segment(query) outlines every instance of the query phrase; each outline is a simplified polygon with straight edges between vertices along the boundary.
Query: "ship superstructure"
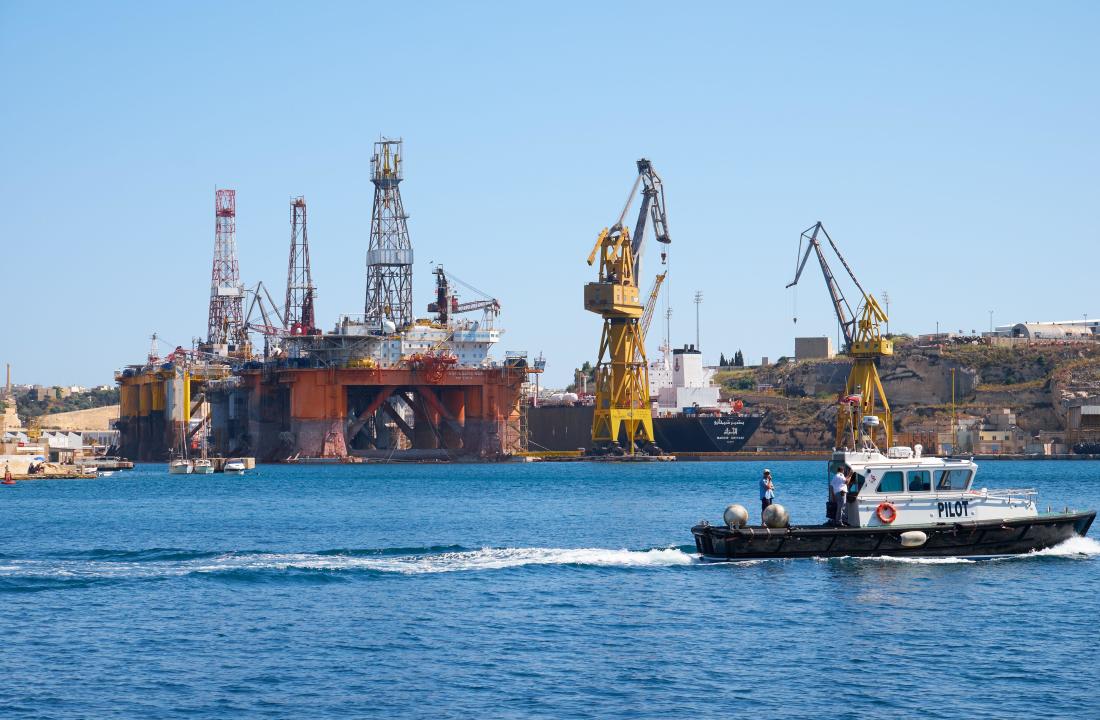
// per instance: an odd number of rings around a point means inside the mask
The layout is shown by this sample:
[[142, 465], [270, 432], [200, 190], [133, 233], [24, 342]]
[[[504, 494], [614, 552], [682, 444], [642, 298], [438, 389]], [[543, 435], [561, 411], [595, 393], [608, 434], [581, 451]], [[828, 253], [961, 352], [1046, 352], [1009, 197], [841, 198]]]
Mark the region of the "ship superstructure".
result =
[[720, 408], [720, 391], [713, 381], [714, 371], [704, 367], [701, 351], [691, 344], [669, 351], [666, 343], [662, 348], [663, 357], [651, 364], [649, 373], [650, 385], [650, 397], [656, 400], [655, 414], [667, 416], [681, 413], [684, 408]]

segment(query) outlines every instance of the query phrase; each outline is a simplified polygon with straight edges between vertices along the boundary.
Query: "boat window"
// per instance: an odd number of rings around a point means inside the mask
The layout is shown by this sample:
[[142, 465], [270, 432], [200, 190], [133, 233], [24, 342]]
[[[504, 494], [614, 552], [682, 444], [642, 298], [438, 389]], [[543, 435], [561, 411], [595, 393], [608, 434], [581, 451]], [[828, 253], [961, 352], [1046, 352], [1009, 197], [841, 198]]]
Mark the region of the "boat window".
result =
[[969, 484], [971, 473], [970, 469], [952, 469], [950, 470], [939, 470], [935, 472], [936, 490], [965, 490]]
[[903, 473], [900, 471], [892, 471], [884, 473], [878, 485], [878, 493], [902, 492], [904, 488]]
[[925, 492], [931, 490], [931, 473], [927, 470], [908, 471], [908, 490], [911, 492]]
[[854, 475], [856, 483], [855, 484], [855, 493], [858, 494], [863, 488], [866, 483], [866, 476], [856, 473]]

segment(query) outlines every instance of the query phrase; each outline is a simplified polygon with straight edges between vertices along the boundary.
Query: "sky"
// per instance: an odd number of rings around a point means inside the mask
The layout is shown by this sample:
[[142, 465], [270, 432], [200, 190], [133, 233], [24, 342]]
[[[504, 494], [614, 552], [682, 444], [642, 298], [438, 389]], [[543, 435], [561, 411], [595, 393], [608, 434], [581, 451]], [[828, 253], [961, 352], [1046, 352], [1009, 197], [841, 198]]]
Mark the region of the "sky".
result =
[[[672, 345], [695, 343], [697, 290], [701, 347], [708, 364], [742, 349], [748, 363], [793, 353], [795, 335], [836, 335], [836, 325], [819, 269], [811, 263], [795, 291], [791, 289], [800, 232], [821, 219], [869, 293], [889, 295], [892, 332], [983, 329], [1005, 323], [1100, 316], [1096, 277], [1100, 94], [1100, 4], [1083, 2], [757, 3], [31, 2], [0, 1], [0, 294], [5, 310], [0, 353], [18, 383], [93, 385], [112, 382], [114, 370], [143, 360], [155, 331], [169, 348], [205, 334], [214, 233], [214, 187], [237, 190], [237, 245], [244, 284], [263, 280], [278, 298], [285, 290], [291, 196], [306, 196], [319, 325], [331, 329], [340, 313], [362, 313], [373, 186], [368, 176], [372, 145], [381, 135], [404, 138], [407, 162], [402, 190], [416, 260], [413, 291], [417, 315], [427, 316], [435, 262], [502, 301], [503, 350], [546, 354], [545, 386], [563, 386], [598, 349], [600, 318], [583, 310], [582, 287], [596, 275], [584, 262], [600, 229], [615, 222], [636, 175], [635, 160], [647, 156], [664, 180], [671, 237], [669, 291]], [[640, 284], [647, 290], [658, 263], [651, 252]], [[648, 339], [652, 357], [664, 332], [657, 321]]]

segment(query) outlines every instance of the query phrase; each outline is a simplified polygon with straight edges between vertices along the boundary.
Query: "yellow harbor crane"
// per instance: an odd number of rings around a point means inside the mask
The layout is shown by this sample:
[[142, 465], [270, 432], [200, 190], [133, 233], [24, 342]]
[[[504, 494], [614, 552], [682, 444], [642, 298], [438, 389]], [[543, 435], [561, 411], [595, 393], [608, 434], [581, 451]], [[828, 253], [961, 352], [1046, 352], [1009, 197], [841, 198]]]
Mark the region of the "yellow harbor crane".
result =
[[[853, 364], [847, 380], [845, 392], [839, 397], [835, 443], [836, 449], [858, 447], [864, 434], [874, 443], [880, 431], [885, 439], [885, 448], [889, 448], [893, 441], [892, 415], [877, 369], [879, 359], [893, 354], [893, 342], [882, 335], [881, 328], [889, 320], [876, 299], [865, 291], [822, 223], [818, 221], [815, 225], [801, 233], [799, 254], [801, 258], [793, 281], [785, 287], [790, 288], [798, 282], [811, 251], [816, 252], [845, 341], [845, 352], [852, 358]], [[819, 238], [821, 235], [827, 240], [860, 293], [861, 300], [854, 314], [826, 260]]]
[[[665, 244], [670, 243], [661, 180], [648, 160], [642, 159], [637, 162], [638, 174], [619, 219], [613, 226], [602, 230], [588, 259], [590, 267], [599, 258], [598, 281], [585, 284], [584, 295], [585, 309], [601, 316], [604, 321], [595, 376], [595, 406], [592, 432], [593, 452], [603, 454], [634, 454], [636, 450], [659, 455], [660, 449], [655, 447], [642, 322], [647, 309], [641, 302], [637, 278], [643, 253], [646, 221], [651, 218], [656, 241]], [[638, 188], [642, 187], [642, 203], [633, 235], [623, 224]], [[664, 278], [662, 273], [647, 305], [655, 305], [654, 299]]]

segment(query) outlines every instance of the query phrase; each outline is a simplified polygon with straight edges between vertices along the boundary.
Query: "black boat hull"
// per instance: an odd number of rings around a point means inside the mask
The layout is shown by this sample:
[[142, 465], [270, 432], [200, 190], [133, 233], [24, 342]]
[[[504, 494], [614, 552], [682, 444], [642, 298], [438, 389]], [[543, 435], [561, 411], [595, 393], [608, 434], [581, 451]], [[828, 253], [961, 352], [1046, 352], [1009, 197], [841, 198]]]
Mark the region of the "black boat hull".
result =
[[[1075, 536], [1085, 536], [1095, 517], [1095, 511], [1015, 519], [914, 526], [852, 528], [824, 526], [796, 527], [776, 529], [761, 527], [731, 528], [701, 524], [692, 528], [698, 551], [705, 560], [728, 561], [775, 558], [844, 557], [985, 557], [1023, 554], [1055, 546]], [[928, 539], [918, 547], [903, 547], [901, 535], [910, 531], [922, 531]]]
[[[763, 421], [764, 415], [740, 414], [736, 415], [678, 415], [670, 417], [655, 417], [653, 421], [656, 444], [667, 453], [717, 453], [741, 451]], [[592, 447], [591, 435], [594, 412], [593, 406], [541, 406], [528, 409], [529, 442], [532, 450], [566, 451]]]

